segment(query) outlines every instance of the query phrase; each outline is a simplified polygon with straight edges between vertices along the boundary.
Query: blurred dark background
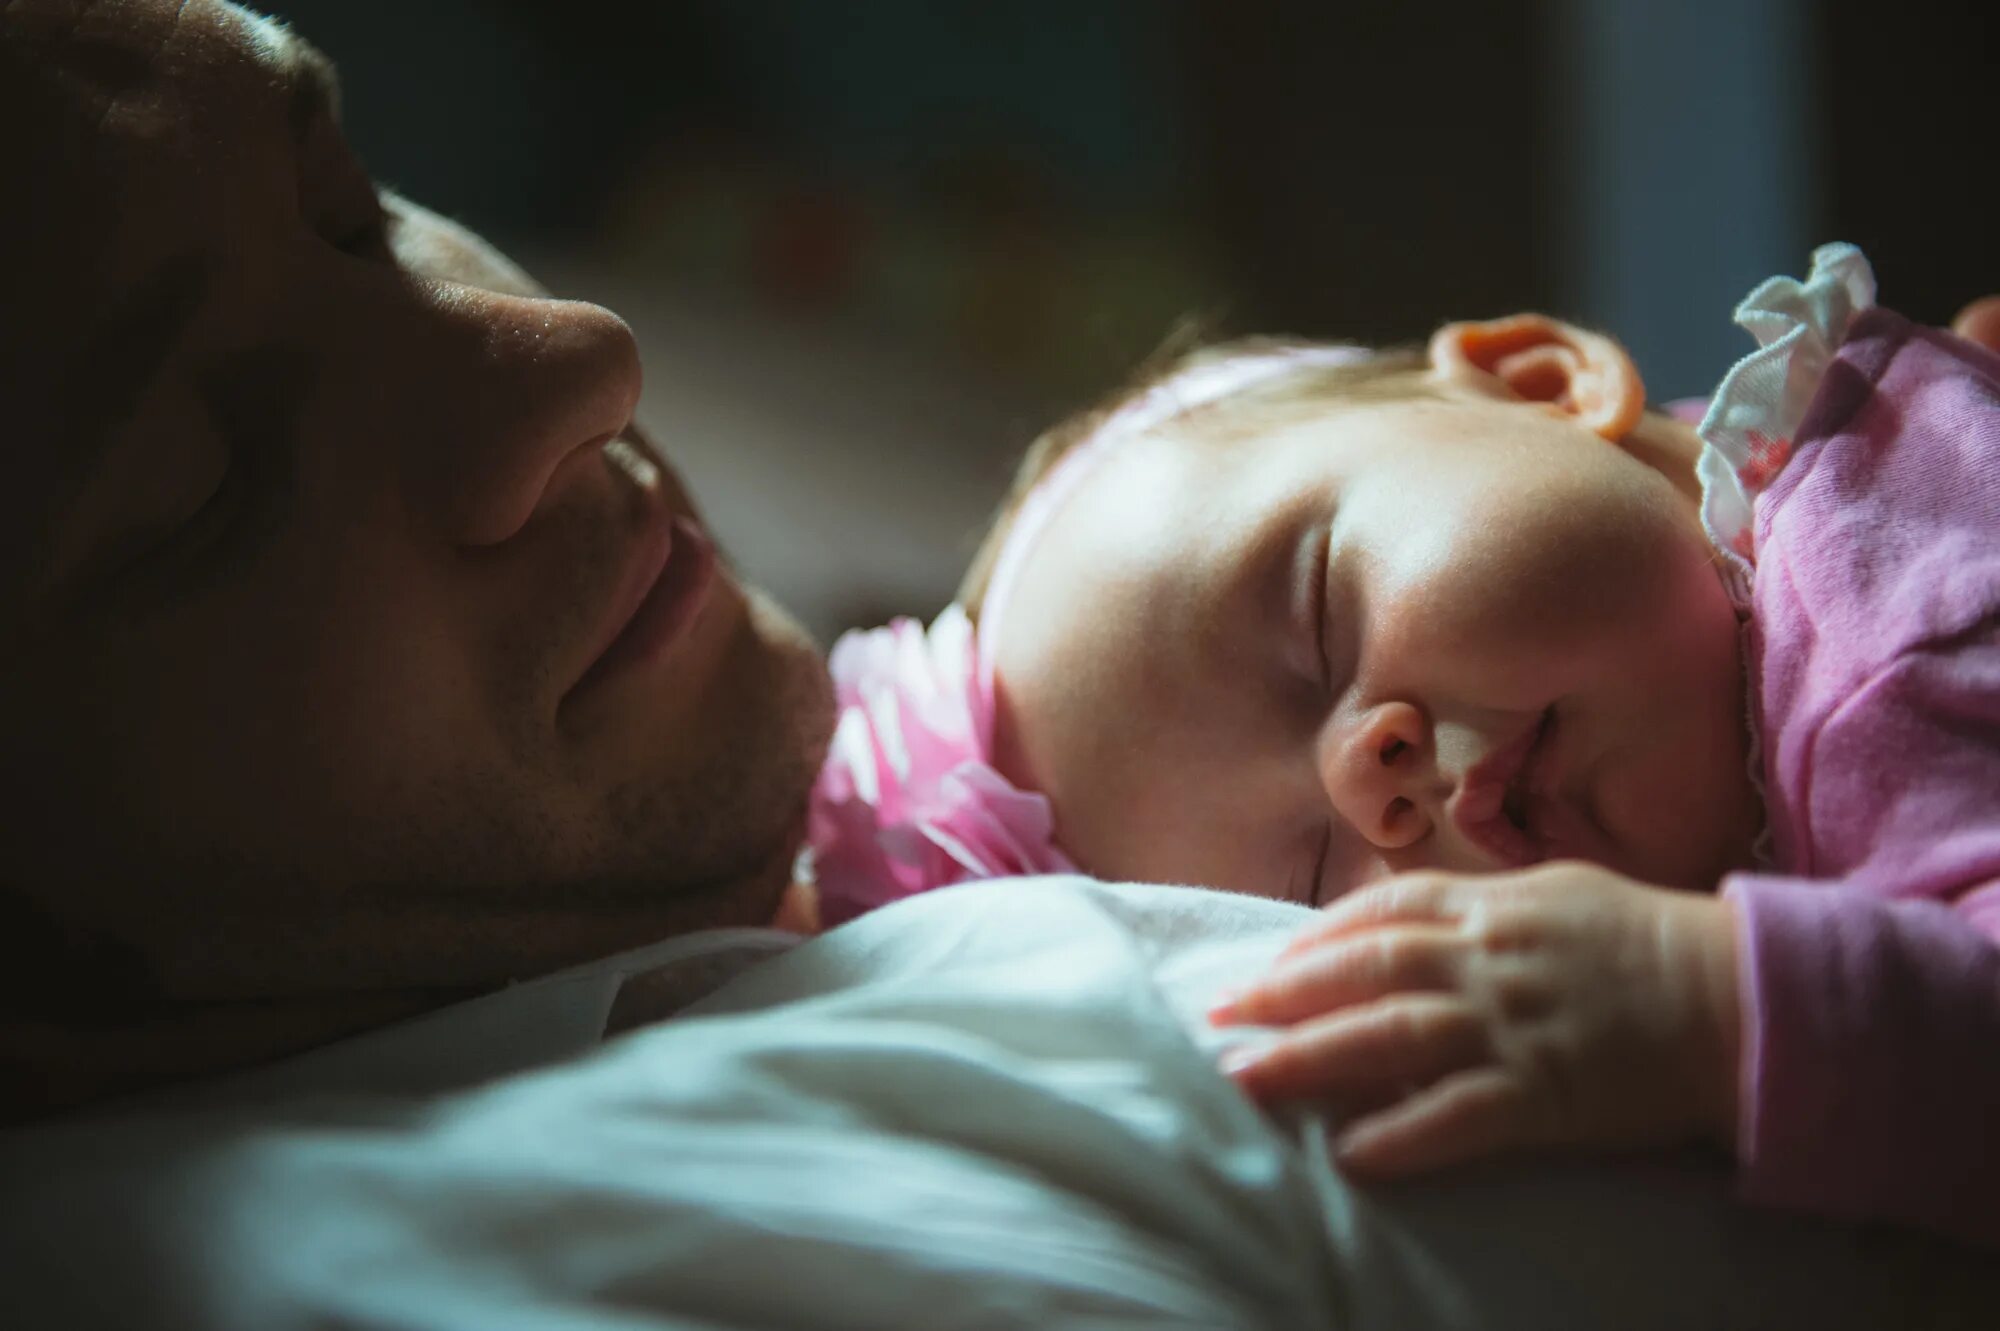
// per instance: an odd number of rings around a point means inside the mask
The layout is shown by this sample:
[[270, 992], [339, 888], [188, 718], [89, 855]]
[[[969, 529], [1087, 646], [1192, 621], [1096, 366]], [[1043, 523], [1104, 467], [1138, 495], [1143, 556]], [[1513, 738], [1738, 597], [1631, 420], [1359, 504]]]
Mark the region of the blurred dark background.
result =
[[1611, 329], [1628, 342], [1657, 399], [1704, 392], [1751, 342], [1728, 322], [1733, 303], [1764, 275], [1803, 272], [1814, 243], [1852, 239], [1875, 261], [1884, 302], [1934, 323], [2000, 284], [1996, 5], [1844, 0], [1494, 0], [1418, 4], [1209, 0], [268, 0], [343, 68], [350, 135], [378, 177], [495, 238], [560, 291], [606, 302], [633, 322], [647, 357], [646, 418], [690, 476], [738, 561], [823, 633], [895, 612], [930, 614], [947, 598], [1022, 445], [1051, 420], [1115, 384], [1183, 318], [1214, 332], [1279, 331], [1376, 342], [1418, 341], [1441, 319], [1540, 308]]

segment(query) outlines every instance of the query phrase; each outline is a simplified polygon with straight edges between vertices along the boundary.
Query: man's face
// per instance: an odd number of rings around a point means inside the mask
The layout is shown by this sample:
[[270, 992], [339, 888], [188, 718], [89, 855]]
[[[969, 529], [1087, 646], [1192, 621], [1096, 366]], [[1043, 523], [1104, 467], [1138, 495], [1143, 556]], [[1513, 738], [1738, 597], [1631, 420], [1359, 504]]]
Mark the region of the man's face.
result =
[[0, 878], [67, 931], [135, 950], [173, 998], [222, 999], [491, 984], [700, 924], [764, 922], [784, 885], [830, 713], [818, 655], [788, 619], [714, 562], [685, 492], [630, 423], [641, 376], [629, 329], [601, 307], [550, 299], [470, 233], [375, 189], [341, 137], [320, 59], [280, 28], [213, 0], [10, 5], [0, 23], [0, 160], [16, 203], [0, 215], [0, 451], [0, 767], [8, 793]]

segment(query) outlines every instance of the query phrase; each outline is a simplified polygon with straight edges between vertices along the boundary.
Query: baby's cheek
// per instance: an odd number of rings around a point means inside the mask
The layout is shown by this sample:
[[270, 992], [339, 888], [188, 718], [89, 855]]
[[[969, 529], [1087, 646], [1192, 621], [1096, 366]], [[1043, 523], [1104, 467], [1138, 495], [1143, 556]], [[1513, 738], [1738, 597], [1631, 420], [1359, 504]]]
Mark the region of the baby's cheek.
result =
[[1628, 524], [1583, 511], [1545, 512], [1510, 504], [1510, 510], [1467, 519], [1463, 538], [1441, 556], [1399, 560], [1400, 567], [1383, 567], [1369, 606], [1371, 648], [1403, 662], [1430, 660], [1456, 670], [1476, 666], [1503, 692], [1563, 688], [1609, 666], [1636, 626], [1658, 613], [1666, 569], [1658, 549]]
[[996, 671], [993, 763], [1014, 786], [1044, 794], [1054, 807], [1058, 845], [1086, 871], [1104, 874], [1109, 832], [1099, 807], [1124, 781], [1123, 767], [1133, 744], [1133, 709], [1139, 689], [1132, 642], [1093, 631], [1054, 635], [1041, 625], [1031, 646], [1011, 642]]
[[1707, 717], [1690, 717], [1677, 726], [1660, 728], [1650, 749], [1635, 746], [1620, 753], [1616, 762], [1607, 762], [1596, 792], [1601, 821], [1631, 853], [1632, 862], [1616, 866], [1646, 881], [1696, 890], [1714, 890], [1725, 873], [1748, 865], [1751, 845], [1763, 820], [1746, 768], [1746, 742], [1729, 717], [1719, 726]]
[[1667, 631], [1651, 659], [1655, 669], [1648, 694], [1633, 700], [1638, 709], [1655, 700], [1662, 730], [1662, 771], [1674, 788], [1659, 795], [1662, 846], [1680, 862], [1680, 885], [1712, 889], [1723, 873], [1748, 864], [1751, 844], [1763, 825], [1763, 810], [1750, 774], [1750, 735], [1739, 625], [1726, 597], [1718, 592], [1711, 603], [1684, 600], [1682, 620]]
[[1570, 505], [1550, 514], [1513, 544], [1505, 568], [1496, 571], [1513, 591], [1505, 599], [1515, 624], [1583, 663], [1624, 666], [1620, 658], [1636, 644], [1678, 632], [1681, 625], [1706, 613], [1703, 592], [1718, 585], [1707, 569], [1707, 554], [1682, 516], [1642, 489], [1639, 493], [1600, 496], [1598, 503]]

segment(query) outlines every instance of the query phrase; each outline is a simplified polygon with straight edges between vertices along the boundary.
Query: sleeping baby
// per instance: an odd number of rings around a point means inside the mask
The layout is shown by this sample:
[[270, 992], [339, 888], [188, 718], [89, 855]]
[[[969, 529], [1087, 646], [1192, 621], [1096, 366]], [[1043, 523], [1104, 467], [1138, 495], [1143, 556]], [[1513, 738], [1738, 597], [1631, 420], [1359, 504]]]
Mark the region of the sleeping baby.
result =
[[1077, 869], [1105, 878], [1204, 885], [1324, 907], [1267, 973], [1220, 1003], [1211, 1018], [1279, 1032], [1226, 1070], [1255, 1098], [1318, 1102], [1334, 1112], [1344, 1167], [1377, 1178], [1527, 1147], [1637, 1148], [1703, 1140], [1734, 1153], [1748, 1199], [2000, 1240], [2000, 840], [2000, 356], [1875, 307], [1868, 264], [1852, 246], [1826, 246], [1806, 281], [1769, 280], [1736, 313], [1761, 344], [1721, 384], [1698, 425], [1647, 409], [1639, 372], [1614, 340], [1540, 315], [1443, 326], [1422, 354], [1255, 341], [1195, 352], [1037, 442], [956, 603], [926, 629], [908, 621], [842, 639], [831, 658], [844, 712], [813, 801], [810, 861], [825, 924], [929, 888], [975, 878]]

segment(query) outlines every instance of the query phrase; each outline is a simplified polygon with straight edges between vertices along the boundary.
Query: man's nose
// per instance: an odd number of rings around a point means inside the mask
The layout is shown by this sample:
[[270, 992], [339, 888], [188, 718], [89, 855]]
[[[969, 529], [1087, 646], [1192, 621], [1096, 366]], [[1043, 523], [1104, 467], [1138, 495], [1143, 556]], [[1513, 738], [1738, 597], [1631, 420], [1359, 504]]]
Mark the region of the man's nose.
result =
[[1336, 719], [1324, 737], [1320, 763], [1323, 784], [1336, 813], [1377, 849], [1396, 850], [1413, 844], [1430, 832], [1440, 804], [1432, 728], [1421, 710], [1405, 702], [1386, 702], [1354, 716]]
[[432, 437], [420, 446], [415, 466], [430, 509], [455, 545], [496, 545], [520, 532], [572, 471], [564, 465], [626, 427], [640, 398], [640, 359], [629, 326], [612, 312], [592, 304], [509, 295], [441, 284], [435, 308], [457, 326], [454, 353], [422, 389], [432, 404]]

